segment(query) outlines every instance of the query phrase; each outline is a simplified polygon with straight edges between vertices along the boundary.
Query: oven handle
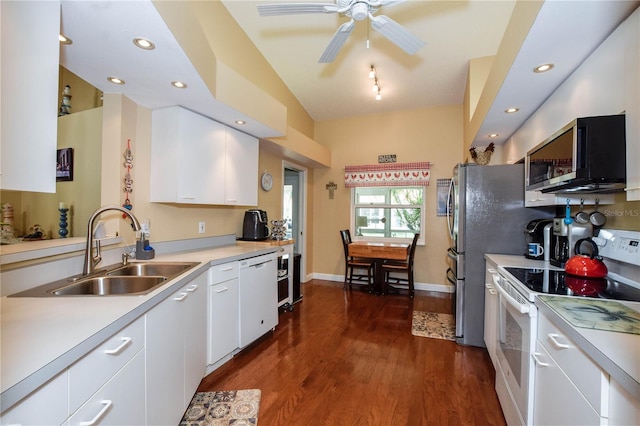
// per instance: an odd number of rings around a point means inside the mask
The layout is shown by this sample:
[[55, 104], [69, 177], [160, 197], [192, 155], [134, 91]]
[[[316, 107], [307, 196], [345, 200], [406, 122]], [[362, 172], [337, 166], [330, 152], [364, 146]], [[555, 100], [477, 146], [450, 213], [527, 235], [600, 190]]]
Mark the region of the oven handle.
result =
[[499, 276], [493, 275], [493, 279], [496, 284], [496, 288], [502, 297], [515, 309], [522, 314], [527, 314], [530, 312], [530, 308], [528, 304], [526, 305], [521, 304], [511, 296], [504, 290], [500, 284], [498, 284]]

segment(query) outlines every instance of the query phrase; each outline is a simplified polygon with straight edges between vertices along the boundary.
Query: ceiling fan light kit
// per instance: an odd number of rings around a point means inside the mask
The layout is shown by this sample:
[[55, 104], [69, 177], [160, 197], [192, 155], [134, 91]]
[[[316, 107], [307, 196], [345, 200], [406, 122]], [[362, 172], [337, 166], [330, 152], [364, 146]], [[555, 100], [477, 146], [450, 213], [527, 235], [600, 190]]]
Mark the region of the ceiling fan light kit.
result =
[[400, 3], [407, 0], [336, 0], [336, 3], [286, 3], [257, 5], [260, 16], [272, 16], [296, 14], [331, 13], [337, 13], [349, 17], [350, 21], [341, 25], [333, 36], [318, 62], [323, 63], [329, 63], [333, 61], [345, 43], [355, 25], [355, 21], [362, 21], [369, 18], [372, 28], [410, 55], [417, 52], [425, 43], [405, 28], [390, 18], [384, 15], [374, 16], [380, 7], [389, 6]]

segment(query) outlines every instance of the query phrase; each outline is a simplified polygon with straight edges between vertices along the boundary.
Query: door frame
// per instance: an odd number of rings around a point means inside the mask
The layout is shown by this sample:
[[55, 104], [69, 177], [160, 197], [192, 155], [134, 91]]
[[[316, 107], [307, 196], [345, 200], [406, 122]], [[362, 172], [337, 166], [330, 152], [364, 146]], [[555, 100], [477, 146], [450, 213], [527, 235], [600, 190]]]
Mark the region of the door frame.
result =
[[[307, 192], [308, 170], [307, 168], [298, 164], [283, 159], [282, 166], [282, 181], [284, 186], [285, 178], [285, 169], [293, 170], [298, 172], [299, 195], [298, 216], [300, 223], [299, 230], [301, 235], [291, 236], [297, 241], [298, 251], [297, 253], [301, 254], [300, 270], [301, 280], [302, 282], [306, 282], [306, 258], [305, 254], [306, 250], [307, 220]], [[281, 198], [281, 206], [283, 201]]]

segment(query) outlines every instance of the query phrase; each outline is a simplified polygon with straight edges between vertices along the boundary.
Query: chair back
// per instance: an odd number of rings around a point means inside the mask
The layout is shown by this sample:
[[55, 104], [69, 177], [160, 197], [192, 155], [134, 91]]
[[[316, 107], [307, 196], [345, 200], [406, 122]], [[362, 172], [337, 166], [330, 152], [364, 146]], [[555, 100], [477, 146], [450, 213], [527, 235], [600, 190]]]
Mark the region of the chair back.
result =
[[420, 234], [418, 233], [416, 234], [414, 234], [414, 235], [411, 247], [410, 248], [408, 263], [412, 266], [414, 257], [417, 244], [417, 240], [419, 239]]
[[344, 252], [344, 256], [345, 260], [347, 260], [349, 256], [348, 255], [348, 245], [352, 242], [350, 234], [350, 231], [347, 229], [343, 230], [340, 230], [340, 233], [342, 240]]

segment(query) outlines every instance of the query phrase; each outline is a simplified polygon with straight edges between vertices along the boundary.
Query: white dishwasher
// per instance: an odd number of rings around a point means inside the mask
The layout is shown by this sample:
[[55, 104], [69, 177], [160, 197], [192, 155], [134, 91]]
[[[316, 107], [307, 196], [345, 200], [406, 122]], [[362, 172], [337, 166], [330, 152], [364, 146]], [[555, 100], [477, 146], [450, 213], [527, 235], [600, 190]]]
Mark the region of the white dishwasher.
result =
[[276, 258], [276, 253], [240, 260], [239, 273], [239, 297], [240, 301], [239, 318], [240, 325], [239, 330], [239, 347], [243, 348], [274, 328], [278, 323], [277, 265]]

